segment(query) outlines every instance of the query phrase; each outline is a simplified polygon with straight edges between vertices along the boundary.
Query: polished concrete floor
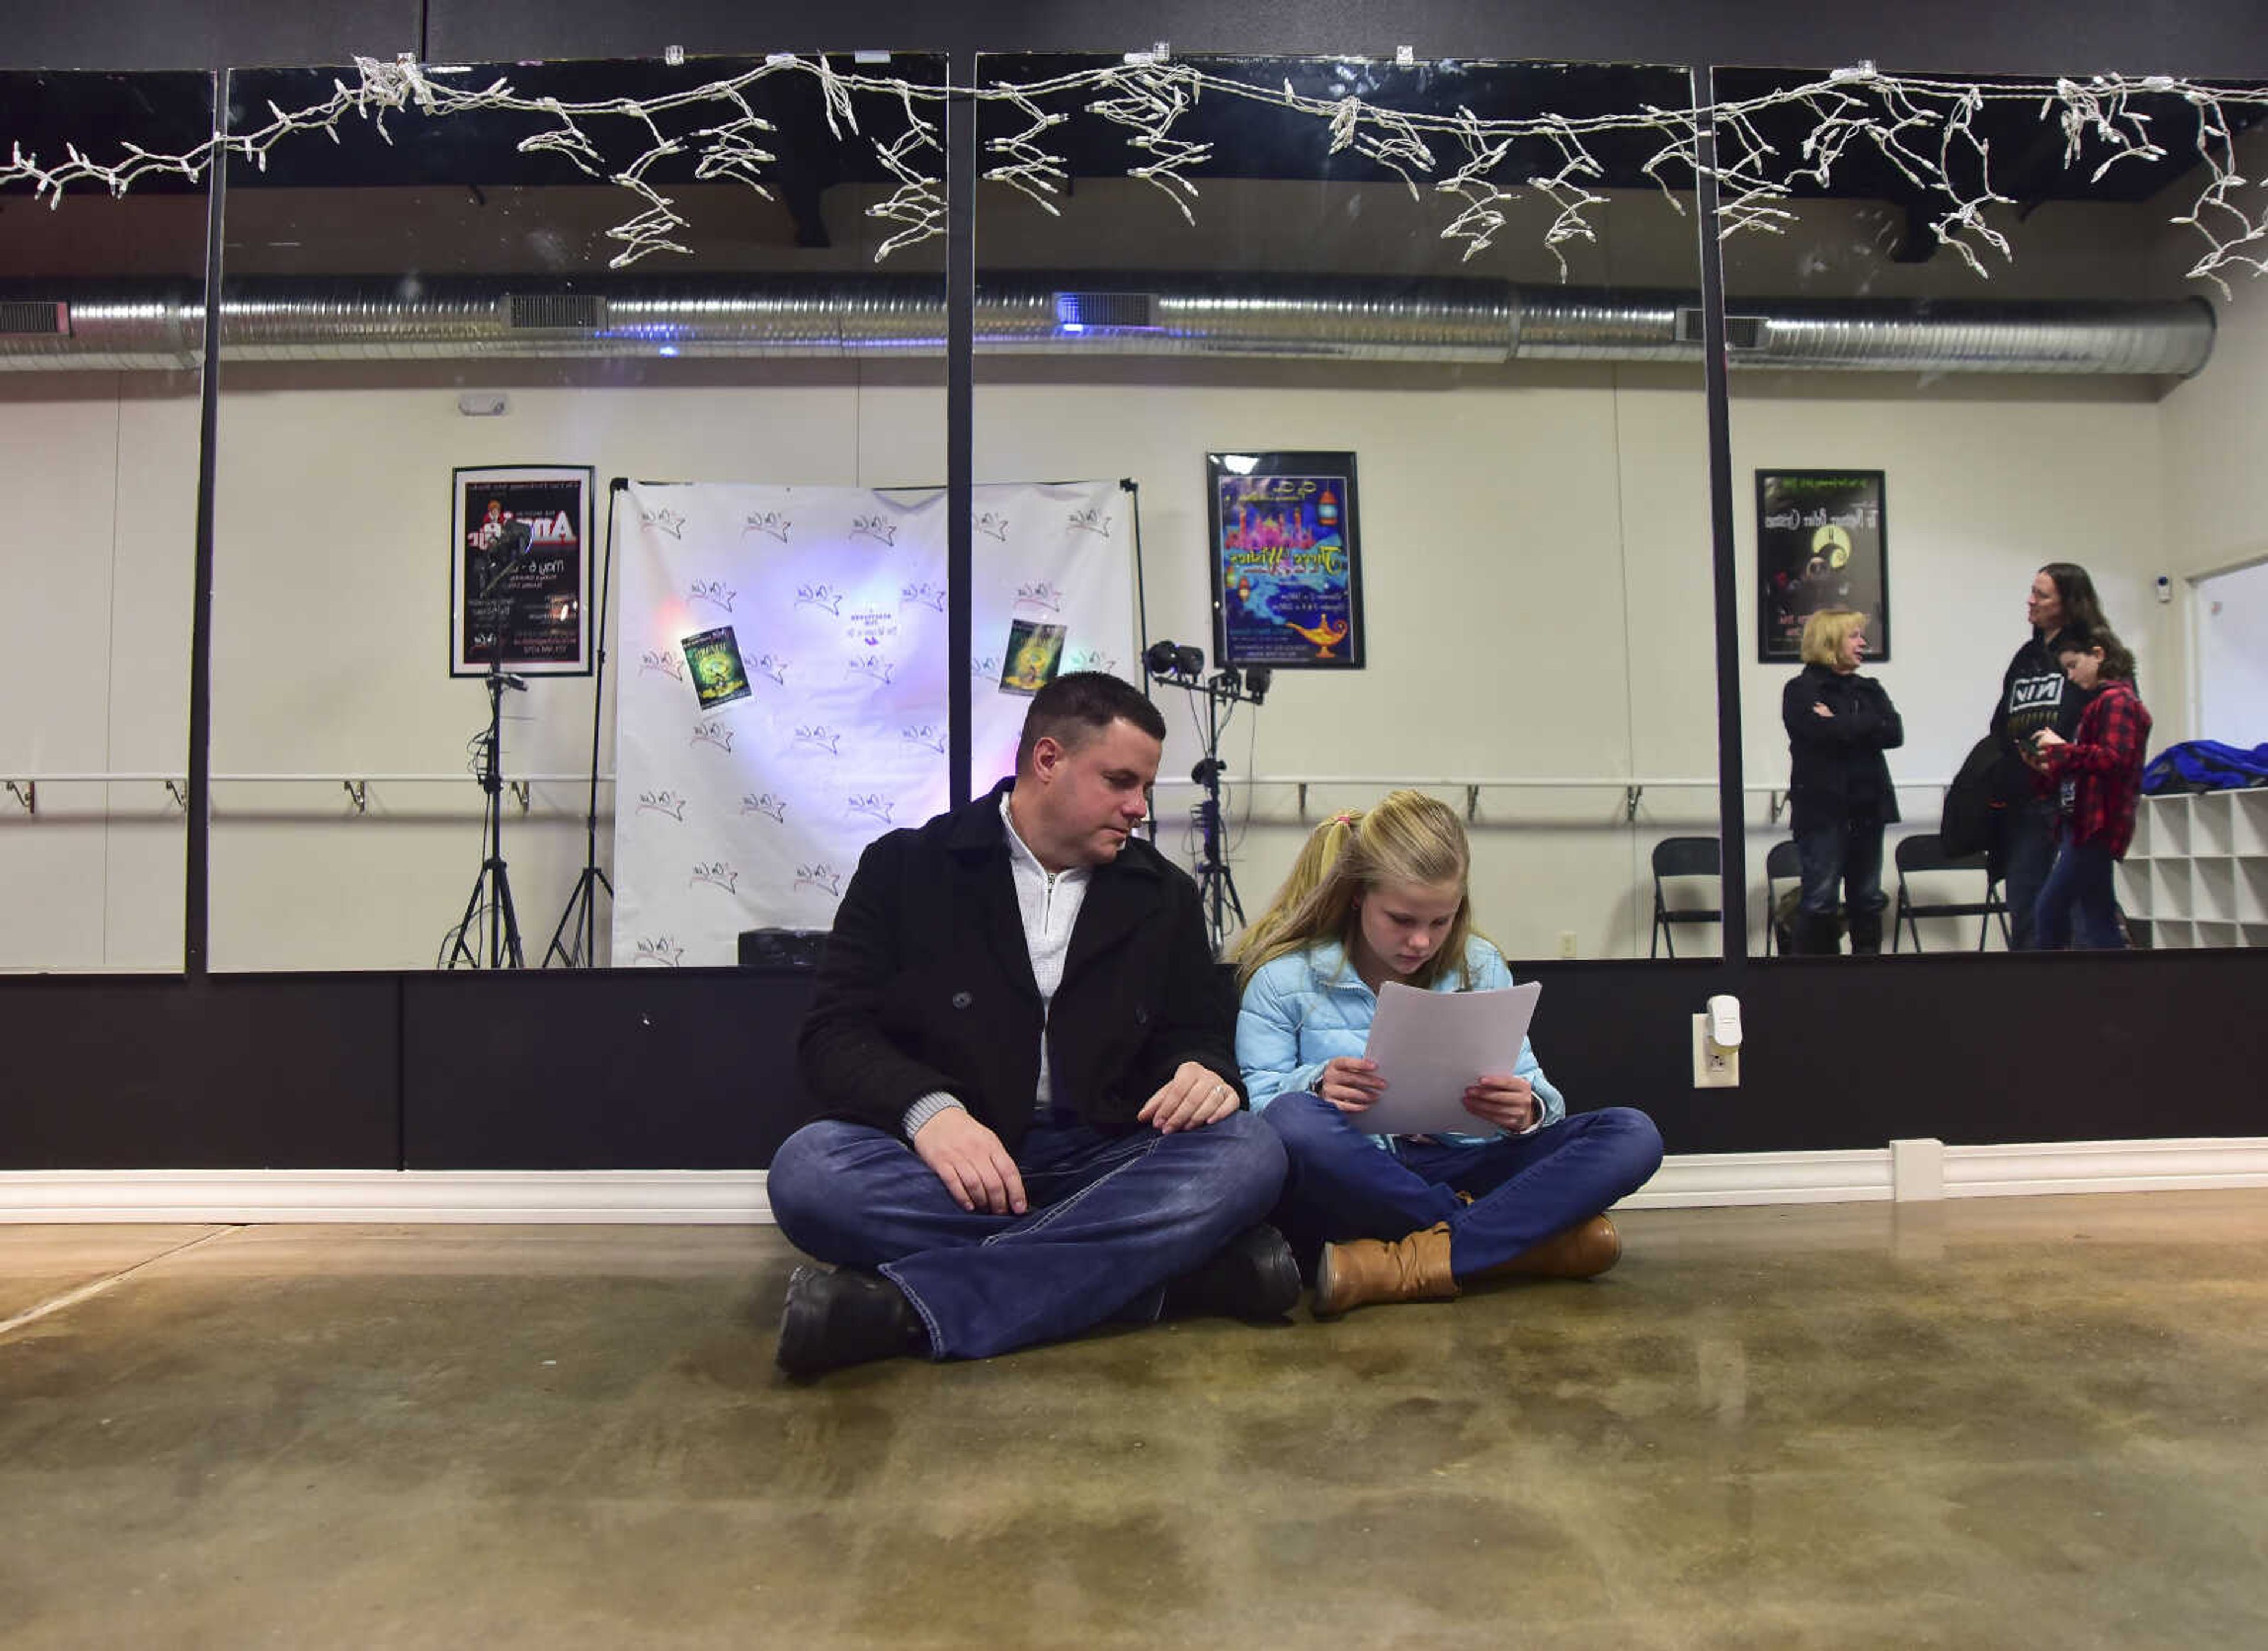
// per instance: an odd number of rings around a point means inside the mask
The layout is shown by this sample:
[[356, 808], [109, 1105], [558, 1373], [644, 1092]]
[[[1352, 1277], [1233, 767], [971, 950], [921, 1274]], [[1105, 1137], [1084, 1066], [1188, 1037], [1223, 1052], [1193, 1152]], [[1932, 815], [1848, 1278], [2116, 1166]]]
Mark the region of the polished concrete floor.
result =
[[0, 1228], [0, 1645], [24, 1646], [2239, 1646], [2268, 1643], [2268, 1191], [1630, 1214], [1624, 1266], [1596, 1282], [1514, 1284], [1447, 1303], [1363, 1310], [1333, 1324], [1184, 1322], [955, 1367], [897, 1361], [791, 1385], [771, 1366], [771, 1325], [792, 1253], [769, 1229]]

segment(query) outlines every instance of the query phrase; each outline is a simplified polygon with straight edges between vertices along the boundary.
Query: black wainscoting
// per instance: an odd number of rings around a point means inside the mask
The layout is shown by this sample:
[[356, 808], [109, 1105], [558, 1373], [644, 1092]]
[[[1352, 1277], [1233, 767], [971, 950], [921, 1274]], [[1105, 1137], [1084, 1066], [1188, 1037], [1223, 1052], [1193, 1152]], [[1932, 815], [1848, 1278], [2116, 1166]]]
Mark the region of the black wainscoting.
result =
[[[1, 985], [0, 1169], [245, 1167], [479, 1169], [761, 1168], [805, 1112], [792, 1074], [792, 1036], [813, 989], [808, 973], [662, 971], [216, 978], [199, 986], [178, 980], [39, 978]], [[1515, 964], [1515, 972], [1546, 983], [1534, 1039], [1545, 1068], [1577, 1110], [1618, 1103], [1646, 1108], [1676, 1153], [1874, 1148], [1909, 1135], [1962, 1143], [2261, 1134], [2268, 1058], [2268, 953], [2139, 953], [2116, 956], [1808, 959], [1742, 967], [1705, 960]], [[1725, 988], [1741, 994], [1749, 1038], [1739, 1090], [1690, 1088], [1690, 1016]]]
[[0, 984], [0, 1169], [54, 1169], [320, 1167], [393, 1169], [400, 1166], [399, 980], [390, 974], [240, 978], [38, 977]]
[[814, 987], [812, 975], [714, 969], [631, 970], [602, 973], [465, 973], [403, 977], [403, 1163], [414, 1169], [723, 1169], [762, 1166], [801, 1119], [802, 1104], [793, 1075], [793, 1038]]
[[[1636, 1104], [1654, 1116], [1673, 1154], [1878, 1148], [1895, 1138], [1933, 1137], [1956, 1144], [2268, 1134], [2267, 953], [2139, 952], [2046, 956], [1955, 953], [1925, 958], [1804, 959], [1749, 965], [1734, 983], [1718, 963], [1515, 963], [1514, 974], [1546, 983], [1532, 1038], [1543, 1067], [1575, 1108]], [[1741, 996], [1746, 1039], [1741, 1089], [1697, 1091], [1690, 1084], [1690, 1017], [1719, 988]]]

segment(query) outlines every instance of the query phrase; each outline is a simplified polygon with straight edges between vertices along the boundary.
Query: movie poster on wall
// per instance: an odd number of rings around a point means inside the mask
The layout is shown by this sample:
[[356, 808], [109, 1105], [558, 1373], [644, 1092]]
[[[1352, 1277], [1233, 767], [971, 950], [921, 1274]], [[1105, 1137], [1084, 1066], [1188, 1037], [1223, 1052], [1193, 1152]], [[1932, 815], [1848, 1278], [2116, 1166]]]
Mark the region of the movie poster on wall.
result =
[[1764, 664], [1799, 661], [1803, 628], [1810, 615], [1823, 609], [1849, 608], [1865, 615], [1868, 657], [1886, 663], [1890, 657], [1890, 623], [1886, 561], [1885, 473], [1877, 470], [1756, 470], [1759, 659]]
[[1352, 452], [1306, 451], [1206, 455], [1215, 659], [1226, 666], [1362, 669], [1364, 660], [1355, 457]]
[[593, 671], [593, 643], [589, 627], [590, 541], [594, 472], [591, 466], [518, 466], [455, 469], [453, 473], [453, 548], [451, 559], [450, 670], [452, 677], [481, 677], [495, 664], [508, 672], [534, 675], [587, 675]]

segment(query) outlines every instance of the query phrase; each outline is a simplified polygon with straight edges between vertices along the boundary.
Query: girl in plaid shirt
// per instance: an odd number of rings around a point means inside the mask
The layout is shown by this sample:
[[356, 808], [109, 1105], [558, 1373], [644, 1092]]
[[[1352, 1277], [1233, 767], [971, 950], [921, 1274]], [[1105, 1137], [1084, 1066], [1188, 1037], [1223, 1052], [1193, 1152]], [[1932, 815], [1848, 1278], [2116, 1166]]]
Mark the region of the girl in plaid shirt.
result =
[[2117, 921], [2111, 868], [2127, 851], [2133, 832], [2151, 718], [2135, 690], [2132, 653], [2107, 628], [2073, 627], [2057, 639], [2058, 655], [2070, 681], [2079, 691], [2095, 694], [2068, 742], [2050, 728], [2036, 734], [2027, 760], [2059, 791], [2061, 841], [2057, 859], [2042, 889], [2035, 919], [2035, 934], [2042, 949], [2062, 949], [2072, 938], [2075, 912], [2078, 944], [2086, 949], [2119, 949], [2127, 944]]

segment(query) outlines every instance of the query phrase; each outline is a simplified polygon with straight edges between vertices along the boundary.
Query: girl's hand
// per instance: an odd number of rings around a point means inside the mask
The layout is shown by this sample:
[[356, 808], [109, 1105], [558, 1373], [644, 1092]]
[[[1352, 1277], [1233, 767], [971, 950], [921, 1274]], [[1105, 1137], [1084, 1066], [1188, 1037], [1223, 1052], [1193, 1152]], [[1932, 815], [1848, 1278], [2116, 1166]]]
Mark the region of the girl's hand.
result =
[[1835, 714], [1822, 703], [1815, 702], [1812, 708], [1815, 715], [1823, 718], [1832, 720]]
[[1512, 1133], [1524, 1132], [1535, 1119], [1538, 1112], [1534, 1091], [1528, 1081], [1515, 1075], [1485, 1075], [1466, 1090], [1462, 1100], [1466, 1111], [1476, 1118]]
[[2070, 743], [2051, 729], [2043, 729], [2036, 733], [2033, 742], [2035, 749], [2041, 752]]
[[1386, 1082], [1377, 1075], [1376, 1062], [1359, 1057], [1336, 1057], [1326, 1063], [1315, 1091], [1342, 1112], [1358, 1112], [1366, 1110], [1387, 1089]]

